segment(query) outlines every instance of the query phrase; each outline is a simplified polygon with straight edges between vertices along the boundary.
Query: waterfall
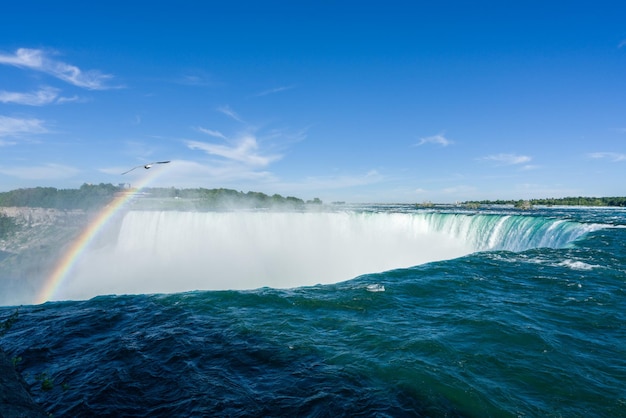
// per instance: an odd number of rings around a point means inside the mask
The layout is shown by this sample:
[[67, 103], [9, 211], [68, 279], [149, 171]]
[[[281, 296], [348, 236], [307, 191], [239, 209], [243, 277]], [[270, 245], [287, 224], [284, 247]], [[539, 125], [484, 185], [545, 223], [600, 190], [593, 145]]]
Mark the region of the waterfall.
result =
[[100, 294], [143, 293], [165, 293], [195, 290], [249, 289], [263, 287], [287, 288], [308, 285], [336, 283], [367, 273], [378, 272], [460, 257], [477, 251], [494, 250], [520, 251], [537, 247], [564, 247], [587, 231], [584, 225], [568, 221], [528, 216], [447, 213], [339, 212], [211, 212], [129, 211], [124, 217], [115, 238], [86, 252], [61, 293], [68, 298], [84, 298]]

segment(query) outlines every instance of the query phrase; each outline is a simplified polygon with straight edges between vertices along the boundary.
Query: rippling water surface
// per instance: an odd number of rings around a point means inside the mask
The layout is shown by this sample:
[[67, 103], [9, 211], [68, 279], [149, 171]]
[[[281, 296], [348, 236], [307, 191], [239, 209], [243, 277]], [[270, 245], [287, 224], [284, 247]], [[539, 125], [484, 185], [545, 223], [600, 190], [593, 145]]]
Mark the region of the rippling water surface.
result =
[[[337, 283], [281, 289], [203, 291], [99, 297], [83, 301], [62, 301], [18, 308], [18, 320], [0, 342], [17, 364], [37, 400], [55, 416], [426, 416], [492, 417], [511, 416], [596, 417], [626, 416], [626, 227], [626, 212], [617, 210], [551, 208], [513, 219], [517, 224], [498, 242], [507, 243], [516, 230], [516, 242], [484, 249], [455, 258], [364, 275]], [[480, 238], [520, 214], [495, 209], [480, 214], [493, 223], [476, 237]], [[15, 307], [0, 308], [0, 321], [16, 311]], [[378, 208], [374, 211], [400, 213], [398, 207]], [[563, 242], [554, 242], [555, 233], [566, 236]], [[480, 229], [475, 220], [469, 231]]]

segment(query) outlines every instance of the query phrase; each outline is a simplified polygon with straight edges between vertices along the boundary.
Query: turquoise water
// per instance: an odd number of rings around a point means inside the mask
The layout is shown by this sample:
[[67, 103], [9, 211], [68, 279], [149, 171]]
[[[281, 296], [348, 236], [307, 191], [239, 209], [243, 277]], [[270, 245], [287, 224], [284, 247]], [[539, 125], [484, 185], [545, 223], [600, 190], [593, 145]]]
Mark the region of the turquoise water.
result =
[[[495, 207], [477, 213], [452, 209], [421, 211], [402, 206], [377, 206], [352, 209], [347, 219], [369, 219], [365, 222], [343, 222], [343, 228], [373, 228], [372, 218], [381, 231], [411, 231], [410, 237], [397, 236], [402, 246], [411, 245], [414, 235], [437, 233], [463, 240], [464, 255], [360, 276], [340, 282], [279, 289], [193, 291], [159, 294], [149, 292], [19, 307], [19, 318], [0, 343], [10, 356], [22, 358], [17, 365], [40, 403], [55, 416], [297, 416], [621, 417], [626, 414], [626, 211], [614, 209], [582, 209], [552, 208], [523, 213]], [[14, 313], [15, 307], [0, 308], [0, 320]], [[400, 251], [383, 232], [385, 248]], [[247, 234], [254, 241], [258, 226], [247, 225]], [[185, 281], [166, 270], [167, 280]], [[52, 381], [52, 389], [42, 390], [43, 380]], [[364, 238], [350, 230], [341, 236]], [[352, 248], [370, 252], [357, 241]]]

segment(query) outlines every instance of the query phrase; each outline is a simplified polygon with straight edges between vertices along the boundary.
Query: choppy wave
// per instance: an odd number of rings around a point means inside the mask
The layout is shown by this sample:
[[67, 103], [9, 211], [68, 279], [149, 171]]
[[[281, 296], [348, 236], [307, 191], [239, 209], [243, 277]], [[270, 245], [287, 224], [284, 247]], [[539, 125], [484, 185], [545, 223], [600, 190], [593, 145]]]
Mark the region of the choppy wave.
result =
[[[387, 213], [383, 216], [345, 214], [333, 219], [356, 219], [352, 226], [377, 224], [382, 232], [391, 229], [390, 224], [403, 225], [392, 231], [416, 231], [406, 225], [427, 225], [427, 232], [462, 237], [470, 252], [461, 257], [368, 274], [335, 284], [279, 289], [203, 291], [155, 295], [102, 296], [86, 301], [66, 301], [19, 308], [17, 321], [2, 339], [2, 345], [24, 376], [37, 401], [55, 416], [89, 417], [94, 416], [383, 416], [512, 417], [517, 416], [626, 417], [626, 228], [603, 228], [585, 219], [585, 211], [578, 211], [576, 218], [504, 214], [410, 214]], [[102, 242], [92, 252], [116, 250], [121, 244], [147, 250], [148, 243], [120, 242], [129, 227], [147, 221], [141, 212], [126, 218], [112, 242]], [[154, 214], [155, 234], [177, 224]], [[17, 308], [0, 308], [0, 322], [14, 313]], [[250, 221], [239, 232], [265, 229]], [[198, 216], [197, 233], [209, 217]], [[169, 277], [173, 281], [185, 280], [179, 274]], [[598, 223], [597, 212], [589, 218]]]

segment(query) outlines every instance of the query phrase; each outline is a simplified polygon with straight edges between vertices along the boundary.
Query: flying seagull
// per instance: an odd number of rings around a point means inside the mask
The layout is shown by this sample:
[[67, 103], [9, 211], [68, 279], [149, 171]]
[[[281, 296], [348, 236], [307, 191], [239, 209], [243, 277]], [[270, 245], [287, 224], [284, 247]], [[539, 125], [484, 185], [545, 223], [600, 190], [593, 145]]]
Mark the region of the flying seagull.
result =
[[171, 162], [169, 161], [158, 161], [154, 162], [148, 163], [144, 165], [139, 165], [132, 168], [122, 173], [122, 175], [126, 174], [138, 168], [142, 167], [146, 169], [150, 169], [154, 164], [166, 164]]

